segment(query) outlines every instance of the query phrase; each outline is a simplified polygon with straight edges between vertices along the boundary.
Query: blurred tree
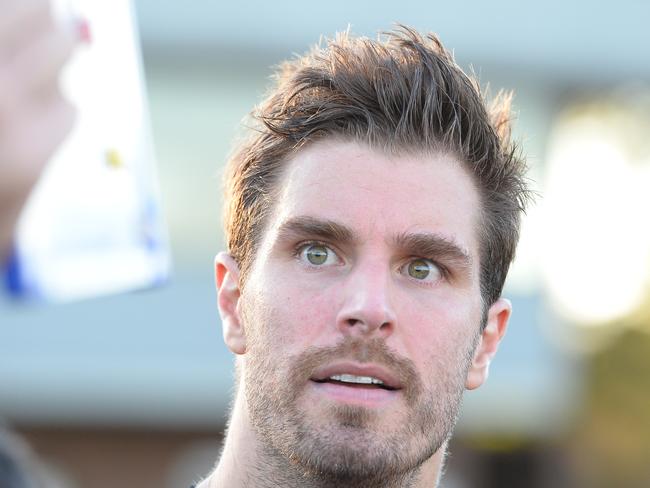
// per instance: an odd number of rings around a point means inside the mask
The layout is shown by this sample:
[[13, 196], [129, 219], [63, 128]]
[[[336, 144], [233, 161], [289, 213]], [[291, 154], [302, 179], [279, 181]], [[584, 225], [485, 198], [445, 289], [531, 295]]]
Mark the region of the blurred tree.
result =
[[596, 354], [592, 359], [589, 376], [585, 412], [569, 444], [572, 457], [576, 465], [581, 486], [593, 488], [647, 488], [650, 484], [650, 335], [641, 329], [628, 329], [606, 349]]

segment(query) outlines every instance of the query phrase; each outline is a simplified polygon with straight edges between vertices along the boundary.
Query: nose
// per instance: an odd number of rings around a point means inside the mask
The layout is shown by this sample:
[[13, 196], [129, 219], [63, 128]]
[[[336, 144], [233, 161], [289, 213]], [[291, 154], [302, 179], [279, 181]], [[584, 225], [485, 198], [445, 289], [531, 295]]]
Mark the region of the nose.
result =
[[382, 269], [375, 263], [370, 262], [353, 270], [348, 277], [341, 290], [344, 295], [342, 304], [337, 317], [337, 326], [340, 332], [346, 335], [361, 337], [362, 336], [386, 338], [392, 334], [396, 326], [396, 315], [391, 302], [391, 293], [390, 270]]

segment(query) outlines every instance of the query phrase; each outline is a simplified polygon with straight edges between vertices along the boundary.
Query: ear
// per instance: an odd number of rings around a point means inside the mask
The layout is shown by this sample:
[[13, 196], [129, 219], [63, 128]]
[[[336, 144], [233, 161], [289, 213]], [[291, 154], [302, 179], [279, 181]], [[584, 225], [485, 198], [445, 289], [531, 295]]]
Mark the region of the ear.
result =
[[469, 390], [475, 389], [482, 385], [487, 379], [490, 362], [496, 353], [500, 342], [504, 336], [511, 313], [512, 309], [512, 304], [506, 299], [500, 298], [493, 303], [488, 311], [487, 321], [484, 329], [481, 334], [478, 345], [475, 351], [468, 373], [465, 386]]
[[244, 354], [246, 351], [246, 340], [245, 333], [241, 319], [238, 305], [240, 296], [239, 277], [239, 266], [230, 254], [221, 251], [215, 258], [215, 273], [218, 302], [218, 306], [222, 324], [224, 342], [231, 351], [236, 354]]

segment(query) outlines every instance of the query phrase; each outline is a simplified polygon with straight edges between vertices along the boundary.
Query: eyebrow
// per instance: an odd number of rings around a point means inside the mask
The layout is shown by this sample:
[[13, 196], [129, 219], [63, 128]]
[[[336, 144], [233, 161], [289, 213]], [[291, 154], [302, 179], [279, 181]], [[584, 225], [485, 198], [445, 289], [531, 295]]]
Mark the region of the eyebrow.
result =
[[[400, 233], [392, 238], [392, 245], [408, 255], [447, 260], [463, 268], [471, 268], [472, 259], [468, 251], [458, 244], [454, 240], [436, 233], [420, 232]], [[350, 228], [345, 225], [329, 219], [323, 219], [307, 216], [298, 216], [283, 222], [278, 229], [278, 236], [281, 241], [297, 237], [315, 238], [343, 244], [348, 244], [358, 241], [358, 237]]]
[[343, 244], [351, 243], [357, 240], [355, 234], [349, 227], [334, 221], [326, 219], [322, 219], [306, 216], [298, 216], [290, 219], [281, 224], [278, 230], [278, 236], [280, 240], [298, 236], [317, 238]]
[[468, 251], [461, 246], [452, 239], [435, 233], [422, 232], [420, 233], [399, 233], [393, 240], [393, 245], [400, 249], [407, 254], [435, 259], [440, 259], [453, 262], [458, 267], [471, 269], [472, 259]]

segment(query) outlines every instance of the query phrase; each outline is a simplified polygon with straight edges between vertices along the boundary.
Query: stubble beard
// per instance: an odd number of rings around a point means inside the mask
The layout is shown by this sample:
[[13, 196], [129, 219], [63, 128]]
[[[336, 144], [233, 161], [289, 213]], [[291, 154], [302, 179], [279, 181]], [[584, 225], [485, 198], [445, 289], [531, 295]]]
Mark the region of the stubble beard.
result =
[[[456, 421], [473, 346], [454, 364], [433, 360], [427, 369], [437, 380], [426, 390], [412, 362], [389, 351], [383, 339], [347, 339], [332, 347], [308, 349], [295, 357], [273, 356], [279, 350], [262, 334], [248, 334], [249, 345], [244, 369], [245, 393], [250, 421], [262, 442], [265, 462], [280, 477], [284, 477], [284, 486], [304, 486], [405, 487], [414, 485], [418, 478], [420, 466], [440, 449], [450, 436]], [[376, 412], [363, 407], [336, 405], [328, 406], [328, 418], [319, 423], [300, 410], [299, 401], [314, 371], [325, 364], [344, 359], [383, 365], [397, 375], [404, 388], [400, 392], [408, 408], [402, 425], [383, 429]], [[273, 325], [265, 324], [264, 330], [274, 330]]]

